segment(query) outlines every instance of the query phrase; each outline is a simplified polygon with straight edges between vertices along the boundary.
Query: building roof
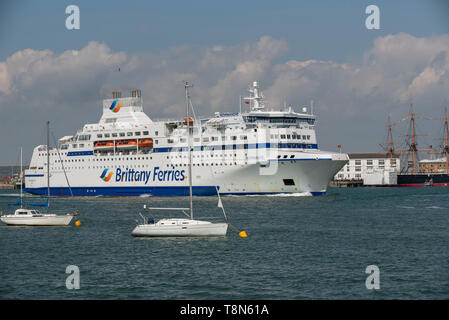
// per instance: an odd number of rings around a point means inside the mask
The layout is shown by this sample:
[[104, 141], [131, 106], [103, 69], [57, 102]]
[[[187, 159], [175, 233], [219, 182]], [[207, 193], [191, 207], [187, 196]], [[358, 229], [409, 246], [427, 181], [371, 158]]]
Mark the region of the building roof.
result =
[[[350, 159], [385, 159], [390, 158], [390, 154], [388, 153], [349, 153], [348, 155]], [[399, 158], [399, 154], [393, 154], [393, 158]]]

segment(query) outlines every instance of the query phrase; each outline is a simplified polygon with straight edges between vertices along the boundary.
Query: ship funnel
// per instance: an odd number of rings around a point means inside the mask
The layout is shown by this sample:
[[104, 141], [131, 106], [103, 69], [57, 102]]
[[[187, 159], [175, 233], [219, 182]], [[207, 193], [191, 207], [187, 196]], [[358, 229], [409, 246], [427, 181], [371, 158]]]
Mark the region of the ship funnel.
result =
[[113, 91], [112, 94], [112, 98], [114, 99], [118, 99], [122, 97], [122, 95], [120, 91]]
[[137, 90], [132, 90], [131, 93], [131, 97], [138, 98], [142, 97], [141, 96], [141, 90], [135, 89]]

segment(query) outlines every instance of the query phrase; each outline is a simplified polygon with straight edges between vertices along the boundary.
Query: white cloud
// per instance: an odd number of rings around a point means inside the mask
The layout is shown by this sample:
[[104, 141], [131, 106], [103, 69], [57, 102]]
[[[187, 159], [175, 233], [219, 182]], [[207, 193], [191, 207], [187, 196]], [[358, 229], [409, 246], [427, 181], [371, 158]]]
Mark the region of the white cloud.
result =
[[[79, 104], [85, 102], [85, 98], [77, 92], [90, 88], [98, 90], [103, 85], [99, 81], [104, 79], [119, 65], [127, 61], [126, 53], [112, 53], [105, 44], [91, 42], [80, 50], [68, 50], [58, 55], [49, 50], [37, 50], [27, 49], [19, 51], [7, 58], [5, 62], [0, 62], [0, 89], [3, 94], [0, 98], [2, 102], [15, 103], [17, 108], [33, 108], [38, 106], [51, 109], [62, 105]], [[0, 110], [5, 107], [6, 103], [1, 103]]]
[[0, 63], [0, 93], [7, 94], [11, 93], [10, 92], [10, 80], [6, 65], [6, 63]]
[[[20, 121], [25, 126], [24, 135], [33, 136], [38, 126], [42, 126], [44, 118], [53, 118], [65, 131], [60, 134], [68, 134], [87, 121], [96, 121], [100, 115], [101, 95], [108, 87], [138, 87], [142, 89], [146, 111], [152, 118], [182, 117], [184, 113], [183, 81], [193, 82], [192, 99], [197, 108], [197, 114], [209, 115], [216, 111], [238, 111], [238, 95], [247, 95], [246, 89], [252, 81], [258, 80], [271, 107], [281, 106], [284, 99], [298, 108], [314, 99], [319, 117], [319, 143], [329, 146], [340, 143], [352, 147], [354, 151], [373, 151], [381, 140], [385, 120], [388, 113], [404, 114], [409, 100], [412, 96], [416, 105], [433, 105], [436, 114], [440, 113], [440, 107], [447, 96], [449, 81], [449, 35], [420, 38], [402, 33], [378, 38], [357, 64], [341, 63], [312, 59], [303, 61], [291, 59], [282, 63], [281, 57], [288, 49], [287, 41], [264, 36], [256, 41], [227, 46], [216, 44], [204, 47], [172, 47], [158, 53], [149, 52], [134, 54], [112, 51], [105, 43], [91, 42], [79, 50], [68, 50], [58, 54], [51, 51], [26, 49], [18, 51], [0, 63], [0, 120], [2, 137], [7, 137], [6, 130], [13, 130], [14, 120]], [[4, 138], [0, 138], [0, 143], [14, 145]]]

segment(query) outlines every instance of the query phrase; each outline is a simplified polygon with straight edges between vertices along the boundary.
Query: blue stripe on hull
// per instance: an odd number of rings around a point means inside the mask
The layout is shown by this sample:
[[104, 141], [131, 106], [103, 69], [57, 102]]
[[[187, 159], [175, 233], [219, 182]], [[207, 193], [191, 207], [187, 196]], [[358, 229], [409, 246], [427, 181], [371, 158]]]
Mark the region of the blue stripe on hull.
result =
[[[138, 196], [146, 194], [154, 196], [189, 196], [189, 187], [90, 187], [71, 187], [74, 196]], [[215, 186], [198, 186], [192, 188], [192, 194], [195, 196], [211, 196], [217, 194]], [[66, 187], [62, 188], [56, 187], [52, 187], [50, 190], [50, 196], [71, 196], [70, 189]], [[25, 188], [26, 192], [37, 195], [46, 196], [47, 194], [47, 188]]]
[[[189, 192], [189, 187], [91, 187], [93, 188], [85, 187], [73, 187], [72, 190], [74, 196], [135, 196], [146, 195], [146, 194], [154, 196], [188, 196]], [[194, 196], [213, 196], [217, 195], [215, 186], [192, 186], [192, 192]], [[52, 187], [50, 190], [50, 196], [71, 196], [70, 189], [66, 187], [62, 188], [56, 187]], [[47, 194], [47, 188], [25, 188], [25, 192], [37, 195], [46, 196]], [[276, 194], [275, 192], [257, 193], [234, 193], [220, 193], [223, 195], [261, 195]], [[327, 192], [310, 192], [312, 196], [316, 196], [325, 195]], [[282, 194], [286, 192], [278, 192]]]

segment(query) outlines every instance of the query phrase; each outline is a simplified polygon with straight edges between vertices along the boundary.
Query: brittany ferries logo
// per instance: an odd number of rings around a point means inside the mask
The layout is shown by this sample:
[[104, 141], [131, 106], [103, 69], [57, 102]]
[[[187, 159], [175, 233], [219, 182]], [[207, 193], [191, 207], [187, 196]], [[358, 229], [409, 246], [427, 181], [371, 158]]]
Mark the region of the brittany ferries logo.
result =
[[119, 111], [123, 104], [123, 102], [119, 102], [117, 98], [116, 100], [113, 101], [110, 107], [110, 110], [115, 113], [119, 112]]
[[[162, 170], [158, 167], [154, 167], [153, 170], [143, 170], [141, 171], [133, 169], [125, 169], [117, 168], [115, 172], [115, 182], [141, 182], [146, 185], [150, 182], [180, 182], [186, 180], [186, 174], [185, 170], [178, 170], [174, 168], [166, 170]], [[100, 177], [103, 181], [107, 182], [110, 181], [114, 173], [107, 168], [103, 170], [103, 171]]]
[[111, 178], [113, 174], [113, 172], [108, 172], [109, 170], [107, 167], [102, 173], [100, 177], [103, 181], [108, 182]]

